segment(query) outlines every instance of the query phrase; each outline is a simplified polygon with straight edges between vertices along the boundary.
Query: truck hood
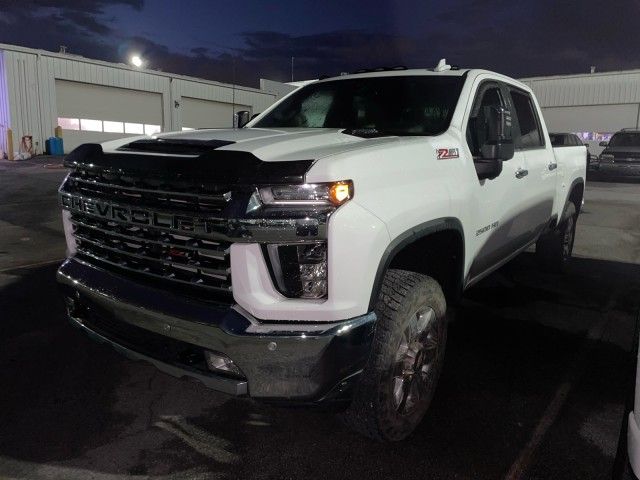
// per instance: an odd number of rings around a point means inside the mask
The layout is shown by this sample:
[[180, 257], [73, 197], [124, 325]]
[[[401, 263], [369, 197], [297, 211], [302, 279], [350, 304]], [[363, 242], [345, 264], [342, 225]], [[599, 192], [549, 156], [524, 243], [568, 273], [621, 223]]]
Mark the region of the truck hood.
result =
[[[395, 137], [363, 138], [343, 133], [344, 129], [302, 128], [270, 129], [251, 128], [241, 129], [215, 129], [197, 130], [185, 132], [160, 134], [154, 137], [168, 141], [172, 140], [204, 142], [234, 142], [217, 148], [219, 150], [248, 152], [254, 155], [262, 161], [281, 161], [314, 160], [352, 150], [401, 141], [401, 137]], [[102, 144], [105, 151], [114, 150], [133, 141], [150, 137], [136, 137]]]

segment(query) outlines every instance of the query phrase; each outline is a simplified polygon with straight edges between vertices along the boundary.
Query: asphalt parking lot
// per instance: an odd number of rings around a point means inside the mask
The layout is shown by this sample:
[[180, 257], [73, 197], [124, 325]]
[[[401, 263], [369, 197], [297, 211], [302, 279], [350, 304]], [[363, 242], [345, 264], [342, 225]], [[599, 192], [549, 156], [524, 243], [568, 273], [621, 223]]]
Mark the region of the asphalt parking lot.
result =
[[17, 163], [0, 162], [0, 478], [22, 479], [245, 478], [296, 478], [571, 479], [611, 478], [634, 363], [632, 343], [640, 301], [640, 184], [588, 182], [585, 207], [578, 224], [574, 261], [567, 276], [544, 275], [535, 268], [532, 254], [524, 254], [468, 292], [451, 323], [445, 368], [429, 414], [414, 436], [399, 444], [376, 444], [348, 431], [328, 412], [276, 408], [213, 392], [196, 383], [165, 376], [148, 365], [125, 360], [106, 346], [93, 343], [67, 322], [54, 280], [55, 270], [65, 250], [55, 193], [65, 170], [45, 167], [46, 160]]

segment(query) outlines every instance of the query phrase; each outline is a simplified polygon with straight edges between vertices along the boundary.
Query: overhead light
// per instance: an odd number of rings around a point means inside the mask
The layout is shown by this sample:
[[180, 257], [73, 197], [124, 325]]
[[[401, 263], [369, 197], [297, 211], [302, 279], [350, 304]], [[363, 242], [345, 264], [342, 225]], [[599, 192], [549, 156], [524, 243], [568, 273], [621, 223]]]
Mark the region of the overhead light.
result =
[[130, 59], [130, 63], [134, 66], [138, 68], [142, 67], [144, 62], [143, 63], [143, 59], [139, 56], [137, 55], [133, 55]]

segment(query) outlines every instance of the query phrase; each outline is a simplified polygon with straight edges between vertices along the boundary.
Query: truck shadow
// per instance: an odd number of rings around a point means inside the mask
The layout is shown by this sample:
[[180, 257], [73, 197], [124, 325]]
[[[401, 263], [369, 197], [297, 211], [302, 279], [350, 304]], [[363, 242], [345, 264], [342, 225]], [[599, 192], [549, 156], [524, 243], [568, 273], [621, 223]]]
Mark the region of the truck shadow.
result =
[[[579, 379], [558, 420], [571, 441], [566, 443], [573, 461], [554, 456], [543, 448], [543, 454], [570, 469], [566, 478], [601, 478], [614, 462], [609, 453], [581, 433], [584, 418], [624, 402], [626, 379], [630, 373], [631, 345], [640, 289], [640, 265], [576, 258], [566, 276], [544, 275], [535, 269], [532, 256], [526, 253], [470, 290], [457, 309], [450, 325], [445, 367], [433, 404], [418, 431], [403, 443], [378, 444], [351, 433], [328, 412], [278, 408], [246, 400], [226, 397], [194, 383], [165, 376], [146, 365], [124, 360], [106, 346], [95, 344], [69, 325], [55, 287], [53, 266], [16, 271], [0, 276], [0, 386], [0, 474], [20, 478], [46, 478], [64, 468], [64, 478], [84, 478], [93, 472], [108, 475], [137, 475], [212, 478], [501, 478], [530, 437], [574, 360], [587, 346], [586, 333], [605, 316], [612, 320], [602, 339], [589, 348], [588, 375]], [[564, 443], [552, 434], [547, 442]]]

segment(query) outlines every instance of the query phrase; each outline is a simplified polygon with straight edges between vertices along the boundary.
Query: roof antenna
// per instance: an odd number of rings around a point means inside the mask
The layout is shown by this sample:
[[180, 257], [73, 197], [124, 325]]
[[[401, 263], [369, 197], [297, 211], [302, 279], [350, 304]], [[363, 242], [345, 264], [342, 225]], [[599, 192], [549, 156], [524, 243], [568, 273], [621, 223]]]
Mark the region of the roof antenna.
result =
[[434, 70], [436, 72], [440, 72], [447, 71], [452, 69], [451, 65], [446, 64], [446, 59], [442, 58], [438, 63]]

